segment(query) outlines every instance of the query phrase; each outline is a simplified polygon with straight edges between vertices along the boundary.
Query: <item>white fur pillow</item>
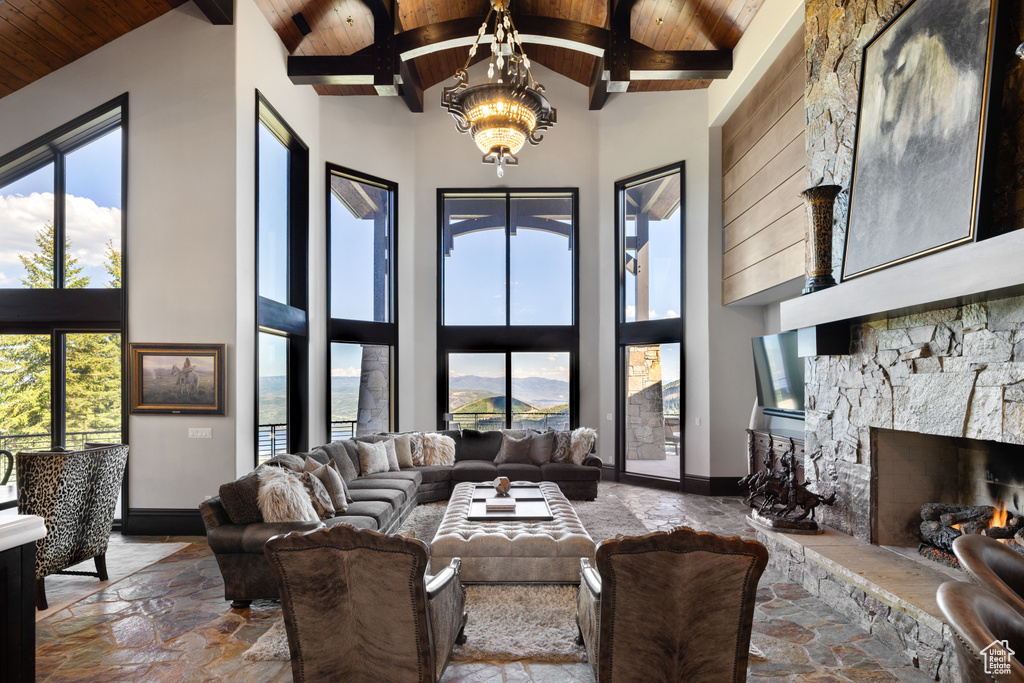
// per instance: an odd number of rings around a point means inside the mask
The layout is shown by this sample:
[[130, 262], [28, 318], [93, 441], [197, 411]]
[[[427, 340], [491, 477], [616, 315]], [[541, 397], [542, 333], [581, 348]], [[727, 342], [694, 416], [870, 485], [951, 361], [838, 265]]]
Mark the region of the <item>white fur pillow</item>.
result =
[[425, 465], [438, 465], [453, 466], [455, 462], [455, 441], [450, 437], [436, 433], [425, 433], [423, 436], [423, 459]]
[[571, 433], [570, 450], [570, 461], [575, 464], [580, 465], [590, 452], [597, 438], [597, 432], [592, 428], [583, 427], [575, 430]]
[[306, 487], [299, 475], [288, 470], [278, 467], [265, 467], [260, 470], [259, 477], [260, 482], [257, 503], [265, 522], [319, 521], [319, 517], [313, 505]]

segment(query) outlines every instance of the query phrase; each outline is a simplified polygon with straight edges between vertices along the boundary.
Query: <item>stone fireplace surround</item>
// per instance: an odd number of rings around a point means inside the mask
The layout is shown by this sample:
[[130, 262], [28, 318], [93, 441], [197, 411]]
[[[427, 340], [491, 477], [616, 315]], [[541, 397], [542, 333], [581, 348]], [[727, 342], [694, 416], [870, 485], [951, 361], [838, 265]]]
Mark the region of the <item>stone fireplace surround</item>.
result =
[[[966, 578], [964, 574], [917, 557], [911, 549], [900, 553], [873, 543], [879, 536], [876, 513], [880, 501], [911, 490], [911, 465], [952, 467], [962, 476], [986, 470], [990, 452], [1008, 450], [999, 444], [1024, 444], [1024, 297], [1017, 296], [943, 307], [906, 315], [875, 315], [870, 322], [852, 322], [850, 355], [813, 357], [805, 360], [805, 470], [809, 488], [822, 494], [838, 493], [835, 507], [818, 507], [819, 519], [831, 528], [819, 536], [790, 536], [769, 532], [757, 533], [770, 550], [770, 564], [859, 625], [904, 653], [928, 678], [941, 681], [959, 681], [952, 634], [936, 605], [935, 590], [945, 580]], [[992, 477], [985, 475], [957, 483], [957, 492], [989, 491]], [[921, 439], [938, 449], [931, 460], [921, 455]], [[789, 320], [800, 316], [795, 304]], [[887, 481], [885, 472], [900, 475]]]
[[805, 465], [809, 486], [817, 492], [837, 492], [836, 506], [822, 510], [821, 519], [827, 525], [865, 541], [872, 541], [872, 511], [877, 509], [877, 472], [872, 471], [872, 428], [1024, 445], [1024, 297], [1010, 297], [852, 325], [850, 356], [822, 356], [806, 359], [806, 448]]

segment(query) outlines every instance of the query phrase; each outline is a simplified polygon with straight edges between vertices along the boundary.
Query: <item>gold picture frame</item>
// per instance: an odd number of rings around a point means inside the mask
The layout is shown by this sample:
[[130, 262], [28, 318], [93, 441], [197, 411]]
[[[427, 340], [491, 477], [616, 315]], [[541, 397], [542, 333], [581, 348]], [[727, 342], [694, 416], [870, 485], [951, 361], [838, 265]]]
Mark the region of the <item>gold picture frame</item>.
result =
[[210, 415], [223, 416], [226, 412], [225, 387], [225, 344], [183, 344], [131, 343], [129, 355], [130, 396], [129, 413], [134, 414], [192, 415]]

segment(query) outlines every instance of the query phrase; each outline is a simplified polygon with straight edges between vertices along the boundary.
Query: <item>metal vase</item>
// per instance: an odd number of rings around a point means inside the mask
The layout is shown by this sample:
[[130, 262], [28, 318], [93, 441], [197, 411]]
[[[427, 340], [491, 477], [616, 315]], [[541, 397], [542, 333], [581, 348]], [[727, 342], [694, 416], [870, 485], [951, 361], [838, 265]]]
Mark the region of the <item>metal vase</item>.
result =
[[807, 279], [802, 293], [806, 295], [836, 285], [832, 272], [832, 233], [834, 200], [843, 187], [836, 185], [821, 185], [807, 189], [801, 194], [807, 209], [809, 235], [806, 262]]

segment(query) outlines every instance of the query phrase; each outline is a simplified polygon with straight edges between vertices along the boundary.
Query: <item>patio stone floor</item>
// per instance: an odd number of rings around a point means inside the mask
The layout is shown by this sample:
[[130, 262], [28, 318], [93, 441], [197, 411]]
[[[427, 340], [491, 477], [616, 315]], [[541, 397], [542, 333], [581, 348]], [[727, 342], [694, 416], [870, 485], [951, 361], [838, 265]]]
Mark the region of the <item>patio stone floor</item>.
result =
[[[271, 682], [292, 680], [288, 662], [245, 662], [240, 655], [281, 616], [278, 602], [257, 600], [248, 610], [231, 610], [223, 598], [222, 581], [216, 563], [203, 538], [168, 538], [166, 542], [188, 542], [186, 548], [40, 620], [37, 625], [37, 681], [226, 681]], [[922, 682], [930, 680], [909, 663], [907, 655], [891, 649], [797, 585], [769, 571], [760, 580], [748, 680], [843, 682], [882, 681]], [[704, 530], [753, 538], [753, 529], [743, 520], [746, 509], [739, 498], [709, 498], [616, 484], [601, 484], [602, 493], [617, 496], [649, 529], [668, 529], [681, 524]], [[594, 681], [586, 664], [494, 663], [456, 663], [449, 667], [442, 681], [464, 683], [539, 681], [557, 683]]]

